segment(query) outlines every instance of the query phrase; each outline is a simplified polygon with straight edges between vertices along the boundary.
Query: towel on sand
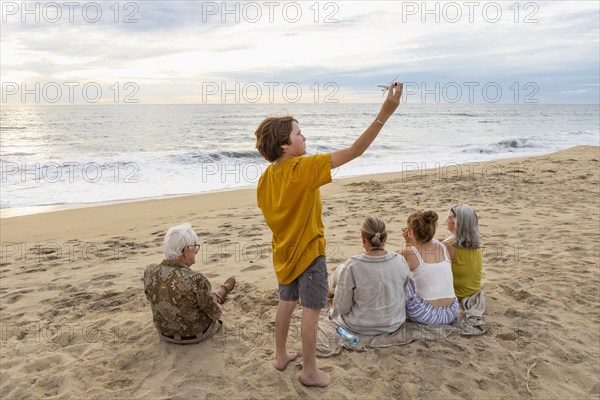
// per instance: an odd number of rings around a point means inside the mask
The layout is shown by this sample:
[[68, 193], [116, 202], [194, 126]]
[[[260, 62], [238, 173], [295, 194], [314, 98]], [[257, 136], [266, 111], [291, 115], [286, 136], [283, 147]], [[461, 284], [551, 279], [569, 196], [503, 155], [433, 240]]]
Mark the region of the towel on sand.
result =
[[485, 310], [485, 298], [481, 291], [472, 296], [461, 299], [460, 303], [464, 311], [459, 313], [457, 320], [450, 325], [422, 325], [408, 320], [395, 332], [387, 334], [375, 335], [360, 335], [360, 341], [356, 346], [352, 346], [343, 340], [336, 332], [336, 326], [328, 317], [328, 312], [321, 315], [319, 322], [319, 329], [317, 335], [317, 357], [330, 357], [339, 354], [343, 348], [359, 351], [364, 351], [370, 348], [379, 348], [400, 345], [404, 345], [417, 340], [441, 340], [454, 333], [465, 336], [481, 335], [489, 330], [483, 318]]

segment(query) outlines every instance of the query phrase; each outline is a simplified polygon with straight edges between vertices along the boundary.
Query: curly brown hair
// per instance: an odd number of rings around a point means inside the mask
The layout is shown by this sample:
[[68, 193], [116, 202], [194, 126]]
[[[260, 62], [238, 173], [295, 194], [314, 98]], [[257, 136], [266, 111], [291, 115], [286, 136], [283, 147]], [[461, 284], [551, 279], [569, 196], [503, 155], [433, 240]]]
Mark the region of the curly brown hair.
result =
[[407, 220], [407, 226], [413, 230], [415, 238], [418, 242], [425, 243], [431, 241], [435, 234], [438, 217], [438, 213], [428, 210], [430, 211], [418, 211], [410, 215]]
[[292, 122], [299, 123], [294, 117], [287, 115], [289, 116], [273, 117], [269, 117], [262, 121], [255, 132], [256, 138], [256, 147], [260, 154], [267, 160], [271, 162], [275, 161], [283, 155], [283, 150], [281, 146], [285, 144], [291, 144], [290, 136], [293, 128]]

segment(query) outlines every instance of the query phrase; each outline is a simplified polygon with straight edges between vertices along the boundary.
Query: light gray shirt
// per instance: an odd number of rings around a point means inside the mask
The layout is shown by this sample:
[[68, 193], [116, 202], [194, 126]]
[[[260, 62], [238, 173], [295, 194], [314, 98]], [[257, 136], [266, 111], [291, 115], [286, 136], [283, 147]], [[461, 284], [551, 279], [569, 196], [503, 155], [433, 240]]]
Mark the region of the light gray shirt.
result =
[[333, 282], [335, 289], [333, 303], [329, 316], [337, 324], [348, 328], [356, 333], [372, 335], [395, 332], [406, 319], [405, 304], [405, 286], [410, 276], [410, 270], [403, 256], [393, 252], [389, 252], [382, 256], [370, 256], [363, 254], [352, 257], [344, 264], [339, 266], [340, 270], [336, 270], [337, 282]]

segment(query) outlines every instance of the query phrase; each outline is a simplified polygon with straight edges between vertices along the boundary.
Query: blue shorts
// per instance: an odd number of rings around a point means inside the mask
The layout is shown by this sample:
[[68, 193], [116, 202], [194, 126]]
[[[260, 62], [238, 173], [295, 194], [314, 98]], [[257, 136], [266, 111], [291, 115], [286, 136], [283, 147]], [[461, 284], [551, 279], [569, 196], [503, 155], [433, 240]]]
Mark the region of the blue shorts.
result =
[[326, 260], [325, 256], [317, 256], [305, 271], [293, 281], [289, 284], [279, 284], [279, 296], [281, 301], [296, 301], [300, 298], [303, 307], [313, 309], [320, 309], [325, 307], [327, 300], [328, 286]]
[[457, 319], [459, 305], [456, 296], [452, 305], [445, 307], [435, 307], [428, 302], [417, 295], [414, 283], [410, 278], [406, 286], [406, 309], [408, 318], [415, 322], [428, 325], [448, 325]]

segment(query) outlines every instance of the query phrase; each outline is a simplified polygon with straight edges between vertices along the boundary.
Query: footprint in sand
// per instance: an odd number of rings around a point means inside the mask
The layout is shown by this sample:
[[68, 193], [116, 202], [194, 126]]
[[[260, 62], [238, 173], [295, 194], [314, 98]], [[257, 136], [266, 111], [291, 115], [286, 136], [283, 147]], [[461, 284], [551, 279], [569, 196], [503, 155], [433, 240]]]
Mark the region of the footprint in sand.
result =
[[112, 274], [106, 273], [108, 274], [104, 274], [91, 278], [91, 281], [97, 281], [110, 280], [114, 278], [117, 278], [123, 274]]
[[223, 239], [215, 238], [217, 239], [207, 240], [205, 243], [205, 244], [210, 245], [220, 244], [229, 242], [229, 240], [227, 239]]
[[262, 229], [261, 228], [253, 227], [252, 228], [246, 229], [239, 231], [239, 236], [246, 237], [251, 237], [260, 236], [263, 234], [261, 233]]
[[5, 295], [6, 299], [3, 301], [6, 302], [8, 304], [13, 304], [20, 300], [23, 297], [22, 294], [10, 294], [6, 296]]
[[133, 381], [131, 379], [127, 378], [115, 378], [117, 379], [112, 379], [104, 385], [106, 388], [111, 389], [130, 387]]
[[507, 317], [512, 318], [522, 318], [526, 317], [526, 314], [520, 311], [510, 308], [506, 310], [507, 311], [503, 314]]
[[46, 269], [44, 268], [27, 268], [25, 271], [25, 273], [29, 273], [40, 272], [46, 271]]
[[212, 255], [206, 259], [206, 262], [211, 263], [219, 262], [221, 260], [219, 256], [215, 255]]
[[120, 309], [120, 305], [121, 306], [134, 300], [139, 293], [130, 290], [129, 293], [125, 293], [109, 291], [98, 294], [97, 299], [94, 299], [87, 304], [87, 310], [111, 310]]
[[247, 267], [241, 270], [241, 272], [255, 271], [258, 270], [264, 269], [267, 267], [260, 265], [252, 265], [254, 266]]

